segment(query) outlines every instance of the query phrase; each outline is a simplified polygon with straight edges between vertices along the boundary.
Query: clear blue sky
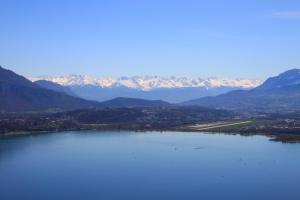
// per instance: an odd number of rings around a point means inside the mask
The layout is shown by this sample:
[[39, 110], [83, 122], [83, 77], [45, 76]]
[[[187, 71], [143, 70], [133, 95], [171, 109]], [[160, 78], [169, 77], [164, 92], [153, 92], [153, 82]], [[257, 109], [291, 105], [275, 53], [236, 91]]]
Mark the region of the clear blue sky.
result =
[[198, 76], [205, 77], [215, 76], [224, 77], [264, 78], [270, 75], [274, 75], [290, 68], [300, 67], [300, 1], [278, 0], [153, 0], [100, 0], [94, 1], [86, 0], [78, 1], [50, 0], [46, 1], [36, 0], [0, 0], [0, 64], [26, 76], [44, 75], [87, 74], [98, 76], [106, 76], [159, 75], [166, 76], [170, 75], [194, 77]]

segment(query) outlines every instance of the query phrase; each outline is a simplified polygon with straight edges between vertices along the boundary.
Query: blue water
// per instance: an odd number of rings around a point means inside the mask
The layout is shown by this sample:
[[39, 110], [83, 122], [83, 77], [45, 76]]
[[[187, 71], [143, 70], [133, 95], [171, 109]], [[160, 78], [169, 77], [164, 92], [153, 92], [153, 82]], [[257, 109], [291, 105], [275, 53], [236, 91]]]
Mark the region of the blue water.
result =
[[197, 199], [236, 199], [240, 200], [251, 199], [295, 199], [300, 200], [300, 144], [285, 144], [278, 142], [271, 142], [268, 138], [261, 136], [246, 137], [230, 135], [193, 133], [167, 132], [162, 133], [156, 132], [139, 133], [129, 132], [68, 132], [30, 136], [6, 138], [0, 138], [0, 200], [26, 199], [35, 200], [75, 200], [79, 199], [86, 200], [117, 200], [149, 199], [153, 200], [180, 199], [186, 200]]

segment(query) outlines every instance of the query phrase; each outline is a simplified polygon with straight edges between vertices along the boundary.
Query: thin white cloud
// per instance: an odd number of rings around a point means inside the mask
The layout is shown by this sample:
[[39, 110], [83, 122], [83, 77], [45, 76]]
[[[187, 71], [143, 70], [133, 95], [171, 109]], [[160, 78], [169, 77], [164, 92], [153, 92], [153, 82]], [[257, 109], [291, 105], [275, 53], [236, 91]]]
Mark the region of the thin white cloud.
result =
[[273, 18], [282, 19], [298, 20], [300, 20], [300, 11], [275, 11], [277, 12], [273, 12], [272, 15]]

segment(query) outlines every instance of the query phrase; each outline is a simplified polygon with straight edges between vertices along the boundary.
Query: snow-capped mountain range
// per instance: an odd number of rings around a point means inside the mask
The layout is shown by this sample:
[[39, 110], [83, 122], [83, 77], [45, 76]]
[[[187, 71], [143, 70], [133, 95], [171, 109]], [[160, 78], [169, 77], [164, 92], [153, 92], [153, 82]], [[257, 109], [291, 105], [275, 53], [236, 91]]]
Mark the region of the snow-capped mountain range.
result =
[[135, 89], [145, 91], [149, 91], [159, 89], [167, 89], [190, 88], [200, 88], [204, 89], [217, 88], [231, 88], [250, 89], [256, 87], [263, 82], [261, 80], [241, 79], [231, 79], [209, 78], [205, 79], [199, 78], [173, 77], [147, 76], [140, 76], [113, 78], [96, 78], [91, 76], [83, 75], [69, 75], [65, 76], [47, 76], [29, 77], [30, 81], [45, 80], [50, 81], [65, 86], [73, 87], [76, 86], [95, 86], [101, 88], [108, 88], [125, 87], [131, 89]]

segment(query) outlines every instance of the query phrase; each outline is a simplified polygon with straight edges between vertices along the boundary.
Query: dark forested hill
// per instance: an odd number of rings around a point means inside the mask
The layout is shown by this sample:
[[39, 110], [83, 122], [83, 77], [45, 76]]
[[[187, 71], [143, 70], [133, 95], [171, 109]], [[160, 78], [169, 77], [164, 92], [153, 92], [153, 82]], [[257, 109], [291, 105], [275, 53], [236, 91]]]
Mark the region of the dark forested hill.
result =
[[106, 107], [156, 107], [168, 106], [172, 105], [167, 102], [159, 100], [147, 100], [143, 99], [131, 98], [120, 97], [118, 98], [114, 98], [114, 99], [102, 102], [100, 104]]
[[232, 110], [247, 111], [279, 112], [300, 110], [300, 69], [294, 69], [285, 72], [275, 77], [270, 78], [267, 80], [260, 86], [254, 89], [247, 91], [235, 91], [229, 92], [225, 94], [214, 97], [209, 97], [201, 98], [182, 103], [185, 105], [194, 105], [226, 109]]
[[67, 94], [71, 96], [78, 97], [69, 87], [65, 87], [61, 85], [50, 81], [42, 80], [40, 80], [33, 82], [41, 87], [51, 90], [58, 92], [61, 92]]
[[9, 70], [0, 67], [0, 111], [3, 112], [38, 111], [53, 110], [67, 110], [83, 108], [90, 108], [99, 106], [99, 103], [85, 100], [65, 94], [66, 93], [57, 92], [44, 88]]

